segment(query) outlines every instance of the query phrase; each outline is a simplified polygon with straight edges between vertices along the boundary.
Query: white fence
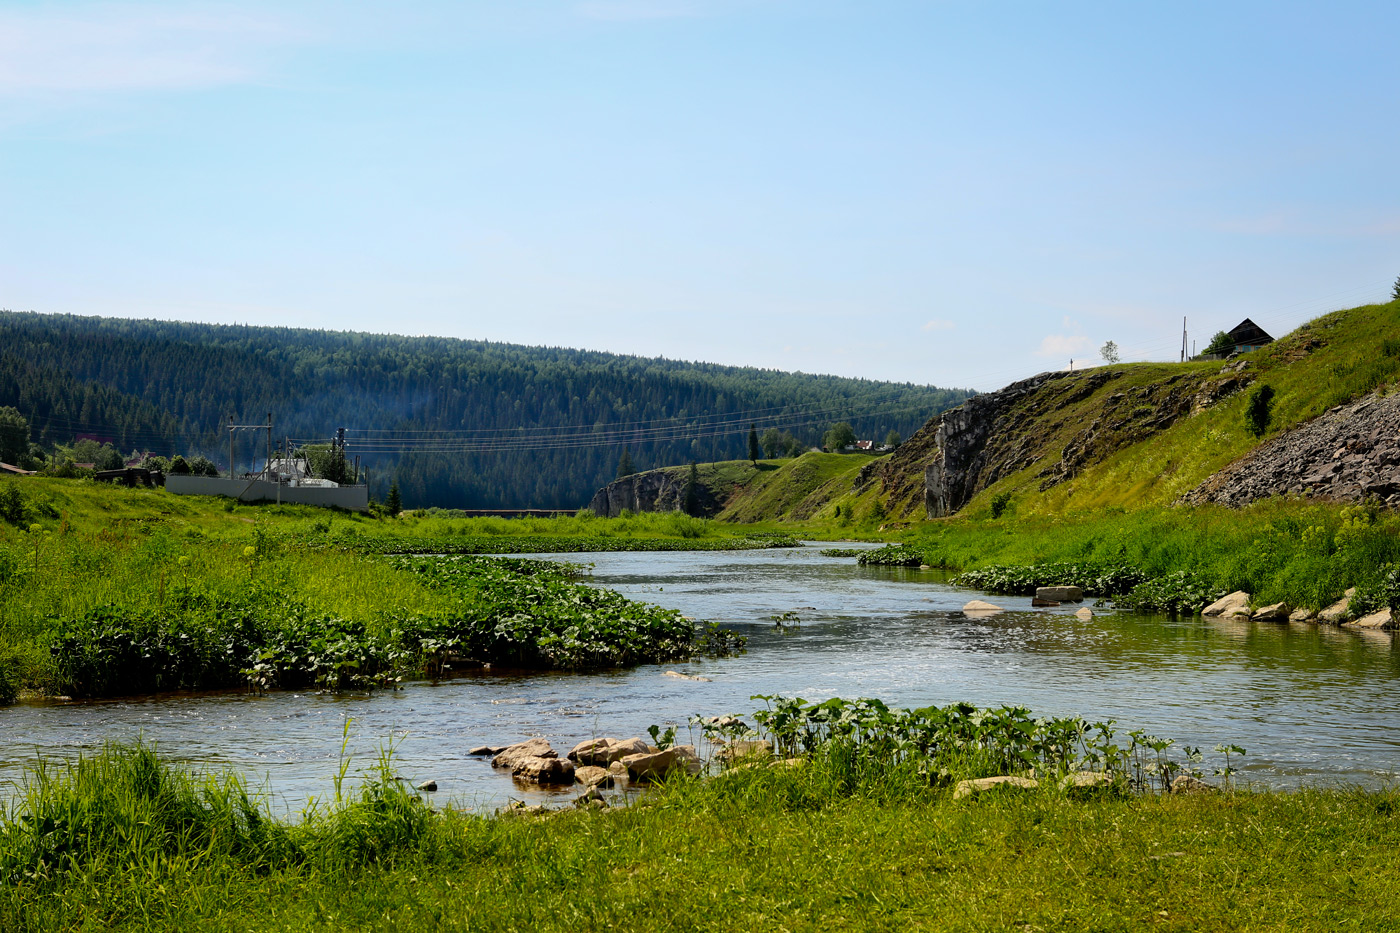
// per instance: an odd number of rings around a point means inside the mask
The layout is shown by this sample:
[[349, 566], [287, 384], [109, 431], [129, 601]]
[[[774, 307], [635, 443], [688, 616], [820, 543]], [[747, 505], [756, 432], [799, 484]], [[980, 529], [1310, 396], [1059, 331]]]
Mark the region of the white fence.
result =
[[368, 486], [315, 487], [281, 485], [257, 479], [240, 480], [217, 477], [182, 475], [166, 475], [165, 489], [175, 494], [191, 495], [227, 496], [244, 502], [275, 501], [318, 506], [343, 508], [348, 510], [365, 511], [368, 507]]

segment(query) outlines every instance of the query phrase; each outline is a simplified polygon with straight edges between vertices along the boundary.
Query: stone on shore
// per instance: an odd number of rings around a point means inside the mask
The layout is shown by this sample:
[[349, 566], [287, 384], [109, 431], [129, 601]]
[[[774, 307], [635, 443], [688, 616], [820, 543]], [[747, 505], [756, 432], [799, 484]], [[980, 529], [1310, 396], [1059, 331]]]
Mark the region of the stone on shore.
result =
[[1246, 617], [1250, 616], [1250, 594], [1243, 591], [1236, 591], [1212, 603], [1203, 609], [1201, 613], [1203, 616]]
[[1061, 780], [1060, 785], [1062, 789], [1071, 790], [1081, 790], [1112, 786], [1115, 780], [1113, 775], [1103, 772], [1078, 771], [1068, 774]]
[[1250, 618], [1254, 621], [1282, 622], [1288, 620], [1292, 608], [1285, 601], [1259, 608]]
[[548, 741], [542, 738], [534, 738], [523, 742], [508, 746], [500, 750], [492, 760], [492, 766], [499, 768], [509, 768], [514, 771], [518, 763], [530, 758], [556, 758], [557, 754], [550, 745]]
[[986, 791], [1006, 787], [1021, 789], [1031, 789], [1036, 788], [1040, 785], [1036, 779], [1017, 776], [994, 776], [977, 779], [970, 779], [959, 781], [955, 786], [953, 794], [954, 800], [975, 796]]
[[1191, 775], [1183, 774], [1173, 779], [1170, 785], [1170, 794], [1187, 795], [1208, 793], [1217, 790], [1214, 786]]
[[1082, 607], [1075, 612], [1075, 616], [1082, 621], [1091, 621], [1094, 617], [1093, 612], [1087, 607]]
[[716, 753], [715, 757], [722, 762], [730, 763], [742, 760], [766, 760], [772, 757], [773, 748], [770, 740], [739, 740], [720, 747]]
[[656, 752], [628, 756], [622, 760], [632, 780], [643, 781], [659, 779], [674, 771], [684, 770], [693, 775], [703, 770], [703, 765], [692, 745], [678, 745]]
[[1318, 615], [1319, 621], [1331, 624], [1340, 624], [1346, 620], [1350, 612], [1350, 602], [1356, 591], [1355, 586], [1346, 590], [1342, 598], [1321, 611]]
[[523, 781], [540, 784], [569, 785], [575, 783], [575, 769], [573, 763], [567, 759], [561, 759], [557, 757], [528, 757], [518, 762], [512, 769], [512, 776]]
[[1384, 608], [1356, 620], [1343, 624], [1349, 627], [1364, 629], [1391, 629], [1397, 627], [1392, 609]]
[[609, 772], [617, 776], [622, 776], [627, 774], [628, 770], [625, 764], [621, 760], [611, 762], [607, 768]]
[[1000, 607], [982, 600], [972, 600], [963, 607], [963, 612], [970, 614], [990, 614], [1005, 611]]
[[590, 787], [598, 786], [611, 787], [615, 781], [614, 774], [606, 768], [593, 765], [585, 765], [575, 769], [575, 781]]
[[607, 737], [587, 740], [578, 744], [566, 756], [580, 765], [596, 765], [604, 767], [629, 755], [647, 752], [651, 747], [639, 737], [634, 737], [624, 740]]
[[1041, 600], [1056, 602], [1078, 602], [1083, 600], [1083, 592], [1081, 587], [1069, 585], [1057, 585], [1053, 586], [1037, 587], [1034, 597]]

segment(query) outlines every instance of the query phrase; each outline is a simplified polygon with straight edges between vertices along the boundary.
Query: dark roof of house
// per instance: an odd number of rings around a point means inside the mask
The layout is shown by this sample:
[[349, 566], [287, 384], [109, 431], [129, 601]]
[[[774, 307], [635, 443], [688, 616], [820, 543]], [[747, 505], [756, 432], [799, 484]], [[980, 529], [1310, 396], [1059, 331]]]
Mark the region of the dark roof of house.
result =
[[1236, 345], [1259, 346], [1273, 342], [1273, 338], [1251, 320], [1247, 318], [1228, 333], [1230, 338]]

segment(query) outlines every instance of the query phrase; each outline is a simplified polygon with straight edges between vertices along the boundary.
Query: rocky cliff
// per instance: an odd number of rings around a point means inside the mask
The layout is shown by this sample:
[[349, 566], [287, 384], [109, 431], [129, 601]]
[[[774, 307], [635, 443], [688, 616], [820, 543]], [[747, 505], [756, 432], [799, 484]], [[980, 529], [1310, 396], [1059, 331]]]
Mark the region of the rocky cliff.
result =
[[[602, 517], [617, 517], [624, 509], [634, 512], [657, 512], [682, 510], [688, 467], [669, 467], [634, 474], [618, 479], [597, 491], [587, 506], [595, 515]], [[718, 513], [723, 505], [703, 479], [696, 489], [697, 516], [710, 517]]]
[[889, 513], [910, 515], [915, 508], [930, 519], [954, 514], [985, 488], [1027, 469], [1041, 492], [1074, 478], [1095, 463], [1233, 395], [1249, 383], [1251, 377], [1235, 362], [1220, 370], [1116, 367], [1078, 372], [1047, 372], [976, 397], [930, 421], [886, 461], [869, 464], [854, 484], [857, 494], [878, 481], [881, 493], [889, 499]]
[[1215, 503], [1238, 507], [1272, 495], [1293, 494], [1327, 499], [1355, 501], [1367, 498], [1379, 499], [1389, 506], [1400, 506], [1400, 395], [1371, 394], [1355, 402], [1335, 407], [1319, 417], [1267, 441], [1184, 496], [1183, 503]]

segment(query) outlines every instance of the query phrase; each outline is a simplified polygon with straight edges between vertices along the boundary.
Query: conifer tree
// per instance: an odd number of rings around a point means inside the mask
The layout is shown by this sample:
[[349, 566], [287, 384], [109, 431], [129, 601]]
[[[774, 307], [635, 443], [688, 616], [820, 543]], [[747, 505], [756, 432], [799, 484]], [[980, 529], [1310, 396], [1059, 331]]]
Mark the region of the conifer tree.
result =
[[698, 493], [697, 489], [699, 481], [697, 465], [693, 460], [690, 465], [683, 493], [683, 509], [686, 514], [694, 516], [698, 509]]
[[391, 517], [396, 517], [402, 509], [401, 493], [396, 479], [391, 484], [385, 503], [385, 506]]
[[625, 447], [623, 452], [619, 459], [616, 475], [616, 478], [620, 479], [636, 472], [633, 463], [629, 448]]
[[760, 452], [758, 434], [757, 434], [755, 425], [751, 424], [748, 436], [748, 457], [755, 466]]

